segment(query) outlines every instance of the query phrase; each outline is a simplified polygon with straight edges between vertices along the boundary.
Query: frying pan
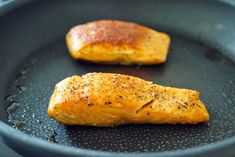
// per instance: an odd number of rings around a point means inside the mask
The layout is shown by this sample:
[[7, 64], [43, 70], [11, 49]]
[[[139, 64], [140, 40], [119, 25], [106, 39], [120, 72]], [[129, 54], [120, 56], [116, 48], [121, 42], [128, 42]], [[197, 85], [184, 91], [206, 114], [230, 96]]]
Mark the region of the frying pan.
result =
[[[29, 1], [13, 1], [0, 8], [0, 121], [0, 134], [4, 143], [23, 156], [58, 157], [67, 156], [87, 156], [160, 157], [212, 156], [216, 157], [223, 156], [230, 157], [235, 155], [235, 46], [235, 8], [222, 2], [205, 0], [161, 0], [155, 1], [127, 0], [123, 1], [105, 0], [88, 1], [74, 0]], [[122, 73], [140, 77], [162, 85], [200, 90], [202, 99], [210, 112], [211, 122], [194, 125], [127, 125], [110, 128], [99, 128], [79, 126], [62, 126], [47, 116], [47, 105], [55, 84], [66, 77], [76, 74], [80, 75], [86, 72], [105, 72]], [[171, 35], [172, 41], [167, 62], [161, 65], [141, 66], [101, 65], [74, 61], [68, 54], [65, 42], [65, 35], [70, 28], [75, 25], [98, 19], [116, 19], [136, 22]]]

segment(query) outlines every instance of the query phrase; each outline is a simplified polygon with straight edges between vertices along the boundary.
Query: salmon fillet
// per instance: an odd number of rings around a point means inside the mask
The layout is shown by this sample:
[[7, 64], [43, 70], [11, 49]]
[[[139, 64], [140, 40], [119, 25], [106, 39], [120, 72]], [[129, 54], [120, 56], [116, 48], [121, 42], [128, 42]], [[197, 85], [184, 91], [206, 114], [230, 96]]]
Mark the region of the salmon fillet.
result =
[[122, 64], [153, 64], [162, 63], [166, 61], [169, 46], [170, 42], [170, 38], [167, 34], [158, 32], [154, 30], [140, 25], [135, 23], [129, 22], [106, 20], [101, 20], [79, 25], [74, 27], [67, 33], [66, 37], [67, 45], [69, 52], [74, 59], [78, 59], [90, 61], [95, 62], [110, 63], [115, 64], [117, 63]]
[[101, 73], [89, 73], [85, 75], [69, 77], [63, 80], [56, 85], [55, 90], [49, 102], [48, 114], [53, 118], [60, 123], [68, 125], [78, 125], [97, 126], [102, 127], [134, 123], [164, 124], [162, 123], [173, 124], [179, 123], [184, 124], [195, 124], [201, 122], [205, 122], [209, 120], [209, 114], [204, 104], [199, 98], [199, 92], [194, 90], [182, 89], [161, 86], [139, 78], [121, 74]]

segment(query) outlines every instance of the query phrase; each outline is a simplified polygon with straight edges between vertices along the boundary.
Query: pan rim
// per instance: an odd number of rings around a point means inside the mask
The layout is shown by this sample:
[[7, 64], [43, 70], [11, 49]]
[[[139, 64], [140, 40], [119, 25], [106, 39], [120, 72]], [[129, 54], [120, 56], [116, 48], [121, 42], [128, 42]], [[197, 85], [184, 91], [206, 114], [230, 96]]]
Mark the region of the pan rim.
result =
[[[69, 147], [49, 142], [39, 138], [31, 136], [15, 129], [0, 120], [0, 139], [2, 136], [4, 141], [4, 137], [10, 138], [21, 143], [27, 143], [32, 146], [39, 147], [43, 150], [48, 150], [55, 151], [64, 155], [69, 155], [96, 156], [112, 156], [116, 157], [120, 156], [125, 157], [133, 156], [140, 157], [156, 157], [185, 156], [191, 155], [193, 154], [194, 156], [199, 155], [206, 154], [210, 152], [211, 152], [215, 153], [215, 149], [218, 152], [225, 149], [229, 147], [235, 146], [235, 136], [232, 137], [227, 139], [222, 140], [218, 142], [204, 145], [192, 148], [189, 148], [181, 150], [177, 150], [158, 152], [135, 153], [124, 153], [112, 152], [104, 151], [92, 150], [80, 148]], [[10, 11], [11, 11], [20, 6], [36, 0], [21, 0], [17, 1], [11, 0], [10, 1], [1, 6], [0, 5], [0, 9], [4, 8], [5, 9], [1, 10], [0, 15], [1, 16]]]
[[235, 138], [234, 136], [230, 138], [222, 140], [218, 142], [204, 145], [197, 147], [190, 148], [179, 150], [175, 150], [159, 152], [149, 152], [143, 153], [145, 152], [138, 153], [132, 152], [134, 153], [128, 153], [110, 152], [106, 151], [90, 150], [88, 149], [71, 147], [49, 142], [45, 140], [32, 136], [29, 135], [15, 129], [5, 123], [1, 121], [0, 122], [0, 134], [4, 137], [10, 138], [21, 143], [27, 143], [32, 146], [39, 147], [43, 150], [48, 150], [55, 151], [56, 149], [56, 152], [65, 155], [73, 155], [94, 156], [98, 156], [103, 157], [107, 156], [120, 157], [128, 157], [132, 156], [141, 157], [165, 157], [184, 156], [193, 155], [195, 156], [210, 153], [216, 153], [215, 150], [219, 152], [219, 151], [223, 150], [227, 147], [231, 146], [235, 146]]

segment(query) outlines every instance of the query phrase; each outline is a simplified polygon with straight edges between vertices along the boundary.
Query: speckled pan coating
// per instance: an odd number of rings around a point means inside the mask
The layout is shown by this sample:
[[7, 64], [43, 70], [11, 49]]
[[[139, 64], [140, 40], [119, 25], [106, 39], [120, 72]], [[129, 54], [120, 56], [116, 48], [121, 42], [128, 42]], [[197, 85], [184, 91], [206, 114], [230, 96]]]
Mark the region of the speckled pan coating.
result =
[[[63, 40], [56, 42], [48, 47], [46, 47], [28, 58], [19, 70], [19, 74], [10, 89], [10, 94], [15, 96], [8, 98], [8, 101], [17, 102], [20, 106], [11, 114], [13, 120], [19, 120], [15, 126], [27, 133], [46, 140], [64, 145], [90, 149], [117, 152], [148, 152], [172, 150], [190, 148], [212, 143], [228, 138], [235, 135], [235, 123], [232, 116], [235, 114], [234, 97], [235, 89], [231, 88], [235, 83], [232, 78], [234, 66], [232, 62], [220, 54], [215, 50], [209, 48], [194, 41], [172, 34], [173, 41], [170, 51], [169, 60], [165, 65], [149, 66], [111, 66], [95, 64], [83, 63], [72, 60], [66, 52], [66, 48]], [[211, 122], [197, 125], [130, 125], [111, 128], [100, 128], [77, 126], [64, 126], [56, 122], [47, 115], [47, 108], [50, 97], [53, 92], [55, 84], [66, 77], [74, 74], [81, 75], [90, 72], [107, 72], [122, 73], [140, 77], [154, 82], [159, 84], [187, 88], [196, 89], [200, 91], [202, 100], [204, 101], [211, 115]], [[227, 80], [227, 84], [221, 84], [225, 79]], [[23, 121], [23, 125], [19, 122]]]

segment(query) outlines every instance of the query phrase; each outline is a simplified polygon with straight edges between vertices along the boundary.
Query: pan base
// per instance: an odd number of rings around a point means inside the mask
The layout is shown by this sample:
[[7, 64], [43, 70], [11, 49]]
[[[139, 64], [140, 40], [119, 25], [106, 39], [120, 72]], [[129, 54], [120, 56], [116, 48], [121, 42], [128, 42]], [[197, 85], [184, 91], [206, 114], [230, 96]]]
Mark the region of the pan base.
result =
[[[165, 64], [148, 66], [132, 66], [110, 65], [102, 65], [83, 62], [73, 60], [68, 54], [64, 40], [60, 40], [45, 48], [33, 53], [18, 70], [19, 74], [10, 87], [6, 100], [8, 106], [7, 110], [9, 113], [9, 123], [14, 127], [26, 133], [46, 140], [64, 145], [95, 150], [99, 150], [117, 152], [151, 152], [182, 149], [194, 147], [212, 143], [226, 139], [235, 135], [235, 123], [234, 119], [235, 111], [235, 88], [230, 88], [235, 86], [235, 64], [215, 50], [207, 47], [199, 43], [177, 35], [171, 35], [172, 42], [167, 62]], [[199, 90], [201, 93], [201, 98], [205, 103], [211, 115], [211, 122], [194, 125], [128, 125], [110, 128], [99, 128], [79, 126], [64, 126], [59, 124], [47, 115], [47, 110], [49, 99], [54, 89], [55, 84], [65, 78], [72, 75], [81, 75], [90, 72], [111, 72], [127, 74], [139, 77], [162, 85]]]

